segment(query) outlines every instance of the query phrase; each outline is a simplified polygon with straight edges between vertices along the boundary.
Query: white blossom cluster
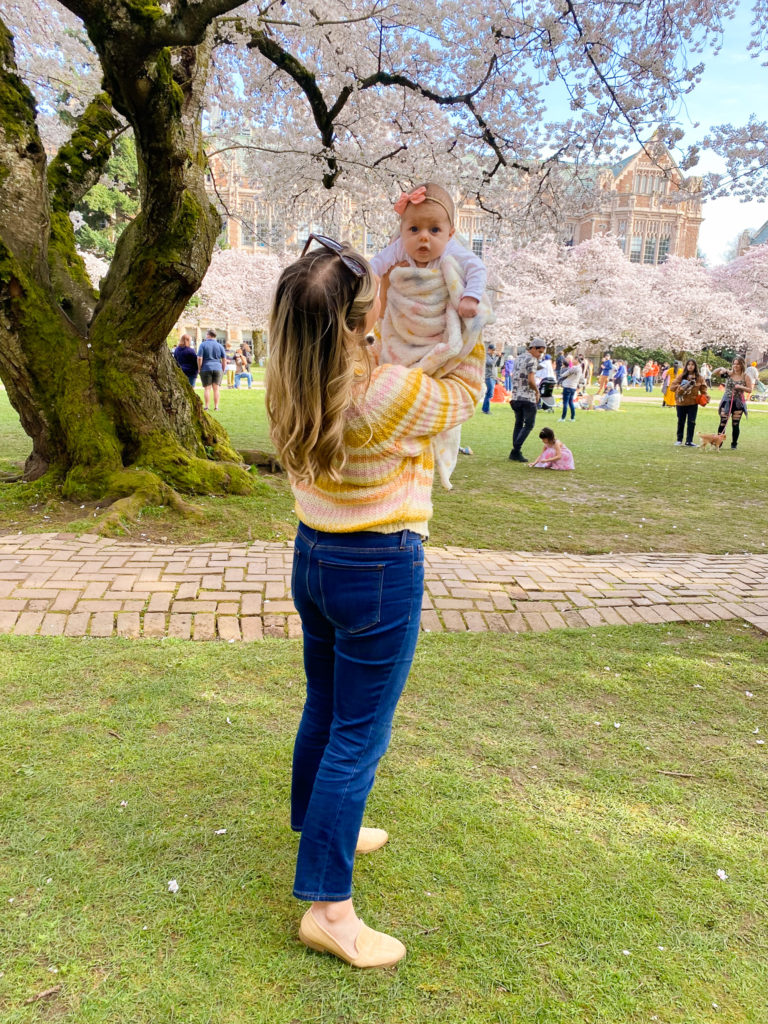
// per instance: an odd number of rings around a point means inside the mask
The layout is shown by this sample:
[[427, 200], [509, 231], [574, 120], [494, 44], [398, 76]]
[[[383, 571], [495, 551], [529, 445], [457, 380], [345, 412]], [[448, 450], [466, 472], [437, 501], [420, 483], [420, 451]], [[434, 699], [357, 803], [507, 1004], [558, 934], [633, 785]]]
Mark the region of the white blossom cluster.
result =
[[631, 264], [611, 236], [598, 236], [569, 249], [548, 238], [520, 249], [501, 242], [490, 250], [487, 260], [498, 322], [486, 334], [500, 343], [524, 343], [532, 336], [540, 336], [554, 345], [572, 346], [628, 344], [648, 349], [696, 352], [709, 347], [731, 347], [741, 352], [755, 342], [765, 347], [766, 295], [768, 288], [768, 246], [759, 247], [725, 268], [709, 271], [700, 260], [671, 257], [659, 267]]

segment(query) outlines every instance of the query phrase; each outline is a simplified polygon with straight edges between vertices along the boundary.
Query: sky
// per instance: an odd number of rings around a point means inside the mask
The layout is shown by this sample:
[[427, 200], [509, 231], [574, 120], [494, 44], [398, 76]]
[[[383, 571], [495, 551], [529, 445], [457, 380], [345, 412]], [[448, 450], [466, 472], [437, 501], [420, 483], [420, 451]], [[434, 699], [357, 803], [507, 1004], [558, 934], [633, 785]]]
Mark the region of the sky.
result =
[[[705, 59], [706, 67], [701, 83], [687, 100], [680, 125], [686, 132], [685, 144], [703, 136], [710, 126], [728, 123], [738, 125], [746, 123], [751, 113], [764, 120], [768, 111], [768, 69], [747, 55], [751, 3], [741, 3], [735, 19], [726, 25], [723, 48], [717, 56], [707, 55]], [[757, 230], [768, 218], [768, 203], [753, 201], [743, 203], [733, 197], [705, 202], [703, 209], [704, 221], [700, 229], [699, 246], [710, 266], [722, 263], [735, 237], [745, 229]], [[705, 153], [696, 167], [689, 172], [693, 174], [722, 171], [725, 166], [712, 153]], [[692, 127], [698, 121], [700, 128]]]

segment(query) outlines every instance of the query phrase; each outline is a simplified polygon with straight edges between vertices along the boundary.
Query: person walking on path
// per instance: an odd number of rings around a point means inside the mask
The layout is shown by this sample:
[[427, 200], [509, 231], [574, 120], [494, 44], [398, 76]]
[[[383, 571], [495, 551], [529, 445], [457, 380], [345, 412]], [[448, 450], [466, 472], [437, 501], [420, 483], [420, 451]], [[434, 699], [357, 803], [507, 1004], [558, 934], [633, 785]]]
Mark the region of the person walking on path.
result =
[[[698, 447], [693, 441], [700, 396], [707, 394], [707, 387], [703, 377], [699, 372], [696, 360], [689, 359], [686, 363], [681, 375], [670, 383], [670, 390], [674, 393], [677, 415], [677, 446], [685, 445], [691, 447]], [[685, 430], [685, 443], [683, 440]]]
[[357, 967], [389, 967], [407, 952], [401, 941], [367, 927], [355, 914], [351, 887], [355, 853], [372, 851], [388, 841], [386, 831], [362, 828], [362, 819], [379, 760], [388, 747], [394, 711], [410, 669], [418, 637], [424, 584], [423, 542], [432, 513], [433, 436], [470, 418], [482, 392], [484, 349], [480, 340], [453, 370], [440, 379], [397, 364], [375, 365], [365, 339], [379, 316], [378, 281], [363, 257], [327, 236], [313, 239], [323, 248], [307, 251], [312, 235], [301, 258], [283, 270], [277, 286], [270, 323], [271, 354], [266, 373], [266, 406], [272, 439], [293, 491], [299, 524], [294, 549], [291, 592], [302, 622], [306, 699], [294, 747], [291, 792], [291, 826], [300, 836], [293, 893], [312, 904], [301, 920], [299, 939], [312, 949], [328, 952]]
[[199, 371], [204, 393], [204, 399], [203, 403], [205, 411], [209, 411], [211, 391], [213, 391], [213, 403], [214, 411], [218, 411], [221, 379], [226, 369], [226, 350], [217, 339], [215, 330], [207, 330], [205, 339], [201, 344], [198, 350], [197, 357]]
[[490, 403], [493, 396], [497, 378], [496, 375], [496, 353], [494, 343], [488, 343], [485, 359], [485, 383], [486, 389], [482, 405], [482, 412], [485, 414], [491, 414]]
[[575, 419], [575, 411], [574, 398], [580, 382], [582, 378], [582, 372], [580, 366], [570, 358], [560, 378], [563, 391], [563, 409], [561, 418], [561, 422], [565, 421], [569, 408], [571, 420]]
[[192, 344], [192, 339], [189, 334], [185, 333], [179, 338], [179, 343], [173, 350], [172, 354], [174, 359], [179, 366], [194, 389], [198, 374], [198, 362], [197, 353]]
[[737, 449], [740, 432], [740, 422], [742, 417], [747, 414], [747, 404], [753, 387], [746, 372], [745, 360], [741, 357], [736, 357], [733, 361], [730, 372], [721, 367], [713, 371], [712, 377], [725, 378], [725, 390], [718, 409], [720, 418], [719, 433], [725, 434], [728, 419], [731, 418], [731, 449]]
[[515, 416], [515, 424], [513, 434], [513, 446], [508, 460], [520, 462], [528, 462], [522, 453], [522, 446], [534, 426], [539, 398], [539, 392], [536, 380], [536, 372], [540, 358], [546, 347], [541, 339], [535, 338], [530, 341], [526, 352], [517, 357], [512, 379], [512, 396], [510, 404]]

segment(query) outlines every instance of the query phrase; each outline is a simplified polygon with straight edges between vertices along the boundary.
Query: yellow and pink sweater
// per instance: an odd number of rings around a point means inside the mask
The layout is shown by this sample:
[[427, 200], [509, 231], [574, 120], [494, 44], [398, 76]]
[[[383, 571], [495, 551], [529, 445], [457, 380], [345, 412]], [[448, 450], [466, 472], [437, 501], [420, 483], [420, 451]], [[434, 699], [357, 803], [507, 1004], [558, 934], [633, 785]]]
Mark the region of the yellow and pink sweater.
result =
[[478, 342], [468, 356], [450, 373], [437, 381], [419, 370], [386, 363], [374, 369], [363, 398], [350, 412], [346, 432], [347, 458], [340, 483], [321, 475], [312, 485], [291, 480], [299, 520], [309, 527], [322, 531], [344, 533], [366, 530], [387, 533], [407, 529], [427, 535], [427, 523], [433, 514], [431, 496], [434, 471], [432, 437], [471, 418], [482, 390], [485, 352], [482, 342]]

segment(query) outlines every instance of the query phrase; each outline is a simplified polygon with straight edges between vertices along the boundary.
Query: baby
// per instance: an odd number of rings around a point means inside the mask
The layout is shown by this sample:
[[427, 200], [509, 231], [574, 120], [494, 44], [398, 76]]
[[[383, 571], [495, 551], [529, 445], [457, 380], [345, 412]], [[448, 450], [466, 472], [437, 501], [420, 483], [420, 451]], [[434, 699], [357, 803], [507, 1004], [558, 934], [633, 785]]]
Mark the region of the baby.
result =
[[[449, 193], [439, 185], [427, 183], [400, 197], [393, 207], [401, 219], [399, 237], [370, 261], [373, 271], [383, 279], [382, 296], [385, 312], [380, 326], [379, 361], [401, 364], [438, 377], [450, 372], [475, 346], [485, 325], [493, 322], [494, 316], [485, 291], [486, 271], [479, 258], [455, 240], [455, 208]], [[434, 441], [436, 465], [443, 486], [450, 490], [450, 476], [457, 461], [460, 427], [438, 436]]]
[[453, 257], [461, 269], [464, 279], [464, 286], [457, 310], [461, 318], [470, 319], [475, 316], [486, 285], [486, 270], [481, 260], [455, 239], [455, 207], [449, 193], [438, 184], [428, 183], [415, 188], [411, 193], [403, 193], [393, 207], [401, 219], [399, 237], [370, 260], [373, 272], [382, 278], [395, 266], [412, 266], [420, 268], [437, 268], [445, 255]]

